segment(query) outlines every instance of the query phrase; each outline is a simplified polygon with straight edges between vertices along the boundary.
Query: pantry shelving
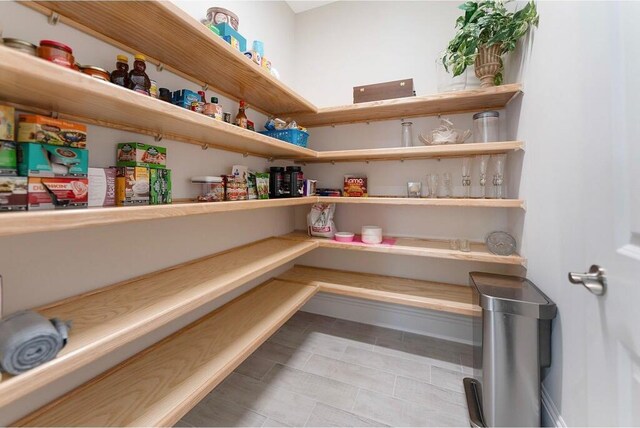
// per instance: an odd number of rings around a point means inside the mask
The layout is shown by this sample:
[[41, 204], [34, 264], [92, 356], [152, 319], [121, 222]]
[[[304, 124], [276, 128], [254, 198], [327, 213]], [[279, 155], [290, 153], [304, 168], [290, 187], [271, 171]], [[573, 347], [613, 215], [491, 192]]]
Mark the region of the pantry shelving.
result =
[[372, 205], [416, 206], [462, 207], [491, 208], [514, 208], [525, 209], [525, 201], [518, 199], [490, 199], [446, 198], [415, 198], [384, 196], [354, 197], [322, 197], [318, 197], [319, 202], [341, 204]]
[[324, 151], [317, 152], [315, 157], [301, 158], [296, 159], [296, 163], [320, 163], [374, 161], [407, 160], [460, 157], [484, 154], [500, 154], [512, 151], [524, 150], [524, 142], [518, 141], [506, 141], [504, 142], [480, 143], [454, 144], [448, 144], [414, 147], [402, 147], [367, 149]]
[[332, 294], [336, 294], [389, 303], [393, 303], [420, 308], [472, 316], [479, 316], [481, 311], [470, 287], [459, 285], [371, 274], [296, 265], [291, 269], [278, 276], [278, 279], [319, 287], [319, 291]]
[[393, 245], [384, 244], [370, 245], [359, 243], [345, 243], [326, 238], [309, 237], [306, 232], [297, 231], [281, 236], [281, 238], [305, 242], [316, 242], [320, 248], [330, 248], [346, 250], [382, 253], [396, 255], [405, 255], [464, 261], [526, 266], [526, 259], [517, 254], [506, 256], [495, 255], [489, 252], [484, 243], [476, 242], [470, 242], [471, 252], [466, 252], [451, 249], [449, 240], [425, 239], [401, 237], [388, 237], [396, 240]]
[[314, 127], [405, 118], [446, 114], [453, 114], [503, 108], [514, 98], [523, 92], [520, 84], [507, 84], [494, 87], [428, 95], [362, 103], [333, 107], [320, 108], [317, 113], [311, 113], [297, 114], [295, 117], [298, 123], [307, 127]]
[[200, 145], [204, 148], [208, 147], [269, 158], [316, 157], [316, 152], [214, 119], [148, 96], [97, 79], [0, 45], [0, 101], [13, 103], [50, 112], [62, 118], [124, 130], [152, 135], [156, 137]]
[[167, 205], [152, 205], [98, 208], [36, 211], [7, 213], [2, 213], [0, 217], [0, 236], [18, 235], [32, 233], [67, 230], [106, 225], [126, 223], [149, 220], [228, 212], [281, 207], [311, 204], [317, 202], [317, 197], [310, 197], [278, 199], [234, 201], [203, 203], [175, 203]]
[[172, 426], [241, 363], [317, 292], [317, 287], [275, 280], [271, 280], [223, 306], [217, 310], [145, 350], [12, 425], [19, 426]]
[[155, 272], [85, 294], [69, 298], [36, 310], [46, 317], [73, 321], [67, 345], [54, 360], [13, 378], [3, 373], [0, 383], [0, 408], [65, 376], [77, 369], [88, 365], [117, 348], [136, 339], [221, 296], [248, 282], [281, 266], [316, 248], [316, 243], [295, 241], [277, 238], [270, 238]]
[[118, 2], [102, 1], [40, 1], [22, 3], [49, 16], [56, 12], [59, 20], [129, 52], [145, 54], [151, 62], [162, 65], [168, 70], [216, 90], [222, 94], [237, 100], [244, 99], [252, 107], [271, 114], [290, 114], [296, 112], [315, 112], [317, 108], [231, 46], [177, 6], [167, 1], [122, 1]]

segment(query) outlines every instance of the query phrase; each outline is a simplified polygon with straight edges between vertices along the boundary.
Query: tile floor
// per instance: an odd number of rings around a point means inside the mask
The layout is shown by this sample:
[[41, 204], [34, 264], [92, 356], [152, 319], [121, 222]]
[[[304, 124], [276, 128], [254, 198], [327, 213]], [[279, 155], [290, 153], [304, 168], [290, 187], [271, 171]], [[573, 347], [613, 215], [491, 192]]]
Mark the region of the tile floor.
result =
[[298, 312], [277, 332], [180, 421], [177, 426], [195, 427], [210, 426], [297, 426], [320, 427], [331, 426], [348, 427], [387, 426], [469, 426], [461, 379], [470, 368], [463, 365], [470, 360], [471, 350], [469, 346], [415, 334], [302, 312]]

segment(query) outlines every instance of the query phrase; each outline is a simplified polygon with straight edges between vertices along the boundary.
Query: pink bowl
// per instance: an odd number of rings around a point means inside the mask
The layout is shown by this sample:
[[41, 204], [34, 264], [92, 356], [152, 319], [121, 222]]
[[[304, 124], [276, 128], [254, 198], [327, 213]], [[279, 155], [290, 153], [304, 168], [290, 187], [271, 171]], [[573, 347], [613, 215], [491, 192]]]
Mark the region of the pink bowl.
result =
[[334, 239], [339, 242], [352, 242], [354, 239], [354, 233], [346, 232], [339, 232], [335, 233]]

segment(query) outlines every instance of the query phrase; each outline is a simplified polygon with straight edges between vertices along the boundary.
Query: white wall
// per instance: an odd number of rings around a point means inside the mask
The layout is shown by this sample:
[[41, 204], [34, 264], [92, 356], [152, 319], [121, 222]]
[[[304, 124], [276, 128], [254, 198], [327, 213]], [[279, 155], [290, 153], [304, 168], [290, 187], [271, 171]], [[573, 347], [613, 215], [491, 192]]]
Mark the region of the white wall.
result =
[[[292, 229], [294, 219], [291, 207], [253, 211], [188, 217], [0, 238], [0, 272], [4, 280], [4, 310], [6, 315], [21, 309], [30, 308], [101, 287], [126, 279], [267, 237], [286, 233]], [[50, 26], [44, 16], [14, 2], [0, 2], [0, 23], [4, 37], [17, 37], [37, 44], [41, 39], [52, 39], [70, 44], [80, 64], [93, 64], [112, 71], [119, 50], [65, 25]], [[0, 413], [0, 425], [5, 425], [141, 350], [215, 308], [240, 292], [248, 289], [265, 280], [268, 275], [186, 316], [103, 358], [99, 362], [25, 398]], [[243, 164], [259, 171], [269, 167], [267, 160], [211, 149], [203, 151], [199, 146], [164, 140], [160, 143], [168, 149], [168, 167], [173, 170], [174, 198], [194, 197], [199, 189], [189, 183], [189, 177], [196, 175], [217, 175], [229, 172], [233, 164]], [[284, 2], [244, 2], [228, 6], [240, 14], [241, 28], [251, 29], [255, 34], [244, 32], [251, 39], [261, 37], [283, 74], [291, 73], [293, 14]], [[153, 143], [151, 137], [93, 126], [88, 127], [88, 145], [91, 166], [109, 166], [115, 164], [115, 146], [117, 142], [134, 141]], [[151, 65], [147, 71], [152, 79], [173, 90], [184, 88], [199, 90], [194, 84], [167, 72], [159, 72]], [[204, 12], [209, 5], [188, 2], [189, 11], [193, 14]], [[237, 112], [237, 103], [219, 96], [225, 111]], [[265, 117], [250, 110], [247, 115], [258, 125], [264, 123]], [[217, 95], [209, 90], [208, 97]]]

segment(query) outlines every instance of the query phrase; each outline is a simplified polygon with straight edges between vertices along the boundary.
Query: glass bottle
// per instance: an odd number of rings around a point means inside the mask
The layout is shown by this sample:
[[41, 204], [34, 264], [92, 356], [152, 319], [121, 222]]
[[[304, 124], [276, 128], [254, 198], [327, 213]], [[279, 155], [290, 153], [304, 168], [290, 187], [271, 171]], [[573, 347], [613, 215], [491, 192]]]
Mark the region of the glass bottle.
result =
[[490, 157], [489, 155], [479, 155], [480, 163], [480, 177], [479, 181], [480, 187], [480, 198], [486, 198], [486, 188], [487, 170]]
[[449, 172], [445, 172], [442, 176], [442, 182], [443, 190], [442, 197], [447, 198], [453, 197], [452, 196], [452, 180], [451, 175]]
[[504, 190], [504, 171], [505, 167], [506, 155], [502, 154], [493, 156], [494, 162], [494, 173], [493, 177], [494, 195], [496, 199], [505, 199]]
[[126, 55], [117, 55], [116, 60], [116, 69], [111, 74], [111, 82], [120, 86], [128, 88], [130, 87], [128, 59]]
[[151, 82], [146, 72], [146, 60], [145, 56], [140, 54], [136, 54], [135, 57], [133, 68], [129, 73], [129, 88], [137, 92], [143, 93], [149, 96], [150, 92]]
[[413, 141], [412, 122], [402, 122], [402, 134], [401, 147], [412, 147], [413, 145]]
[[471, 182], [471, 168], [472, 158], [467, 157], [462, 159], [462, 174], [463, 198], [470, 198]]
[[223, 120], [223, 111], [222, 106], [218, 104], [218, 98], [216, 97], [212, 97], [211, 100], [211, 104], [215, 105], [214, 106], [214, 118], [221, 121]]
[[245, 101], [241, 99], [239, 106], [239, 111], [235, 119], [235, 125], [236, 125], [242, 128], [247, 128], [247, 117], [245, 111], [247, 107]]

